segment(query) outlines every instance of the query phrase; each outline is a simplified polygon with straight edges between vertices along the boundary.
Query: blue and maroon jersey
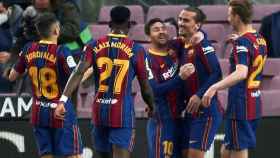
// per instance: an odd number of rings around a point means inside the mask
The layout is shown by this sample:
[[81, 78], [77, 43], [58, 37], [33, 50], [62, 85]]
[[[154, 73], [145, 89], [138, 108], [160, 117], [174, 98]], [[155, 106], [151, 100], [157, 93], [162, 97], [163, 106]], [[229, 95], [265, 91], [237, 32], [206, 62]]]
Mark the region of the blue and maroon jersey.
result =
[[259, 34], [255, 32], [249, 32], [244, 34], [234, 41], [234, 45], [230, 57], [230, 74], [236, 70], [236, 65], [240, 64], [248, 66], [248, 76], [246, 79], [239, 82], [233, 86], [229, 88], [228, 103], [226, 114], [228, 118], [243, 120], [250, 120], [260, 118], [262, 114], [260, 85], [262, 80], [262, 72], [265, 62], [267, 54], [267, 48], [266, 43], [263, 37]]
[[33, 125], [53, 127], [62, 127], [62, 122], [54, 118], [53, 111], [57, 104], [67, 82], [72, 70], [75, 68], [76, 64], [70, 52], [67, 48], [54, 44], [49, 41], [40, 41], [40, 42], [27, 43], [20, 54], [18, 63], [15, 65], [15, 69], [19, 74], [23, 74], [27, 70], [28, 75], [32, 83], [32, 91], [33, 99], [32, 114], [31, 121]]
[[95, 78], [96, 92], [93, 105], [93, 124], [96, 125], [112, 127], [134, 127], [135, 124], [133, 98], [131, 94], [132, 82], [135, 76], [137, 76], [138, 80], [147, 80], [147, 75], [145, 63], [146, 57], [146, 53], [143, 47], [129, 39], [124, 35], [114, 34], [111, 34], [92, 42], [84, 47], [84, 58], [93, 66]]
[[184, 94], [180, 93], [184, 82], [178, 75], [179, 63], [177, 56], [171, 56], [168, 51], [164, 52], [157, 52], [150, 49], [148, 55], [148, 63], [149, 81], [154, 93], [156, 106], [155, 111], [155, 117], [161, 121], [170, 119], [174, 119], [179, 118], [182, 111], [184, 107], [184, 103], [182, 99], [183, 95]]
[[[171, 42], [173, 49], [177, 49], [179, 53], [178, 56], [180, 60], [180, 65], [183, 65], [187, 63], [192, 63], [195, 67], [195, 73], [188, 78], [185, 82], [184, 94], [187, 95], [183, 98], [186, 98], [185, 102], [188, 103], [190, 98], [194, 95], [196, 95], [200, 98], [202, 98], [207, 89], [212, 85], [217, 82], [222, 78], [222, 74], [219, 62], [216, 55], [214, 47], [211, 44], [207, 39], [205, 35], [203, 40], [199, 43], [195, 45], [188, 45], [184, 43], [182, 39], [176, 39]], [[208, 108], [200, 107], [199, 112], [192, 115], [193, 116], [216, 116], [221, 114], [222, 110], [218, 100], [217, 95], [215, 95], [212, 100], [210, 105]]]

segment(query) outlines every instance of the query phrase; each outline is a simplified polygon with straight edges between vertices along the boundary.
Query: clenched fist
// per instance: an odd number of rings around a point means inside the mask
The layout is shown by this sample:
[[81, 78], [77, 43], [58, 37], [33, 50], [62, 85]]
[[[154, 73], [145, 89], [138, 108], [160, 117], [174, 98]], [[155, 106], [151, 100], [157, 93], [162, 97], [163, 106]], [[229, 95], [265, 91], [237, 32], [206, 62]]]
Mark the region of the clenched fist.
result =
[[195, 68], [193, 64], [192, 63], [188, 63], [180, 67], [180, 70], [179, 75], [181, 78], [181, 79], [185, 80], [191, 75], [195, 72]]

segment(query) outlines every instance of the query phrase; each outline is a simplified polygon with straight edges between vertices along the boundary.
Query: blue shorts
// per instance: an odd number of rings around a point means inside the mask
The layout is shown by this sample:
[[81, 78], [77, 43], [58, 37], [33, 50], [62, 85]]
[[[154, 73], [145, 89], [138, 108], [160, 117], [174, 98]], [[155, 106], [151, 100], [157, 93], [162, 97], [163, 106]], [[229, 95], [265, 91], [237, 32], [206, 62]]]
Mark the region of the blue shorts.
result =
[[39, 148], [39, 155], [41, 156], [50, 154], [51, 155], [62, 156], [66, 156], [77, 155], [82, 153], [83, 146], [82, 145], [82, 141], [79, 129], [77, 125], [72, 125], [71, 127], [67, 126], [64, 126], [64, 128], [59, 128], [39, 127], [34, 127], [33, 129], [35, 136], [38, 148]]
[[158, 120], [150, 118], [148, 121], [147, 128], [148, 151], [148, 158], [166, 158], [164, 157], [176, 158], [179, 153], [178, 146], [178, 133], [175, 131], [178, 131], [177, 128], [178, 123], [172, 120], [165, 120], [161, 122]]
[[254, 148], [256, 147], [256, 130], [258, 123], [259, 120], [258, 119], [254, 120], [242, 120], [226, 119], [225, 126], [225, 133], [224, 144], [227, 150], [240, 150]]
[[46, 124], [49, 124], [48, 120], [45, 121], [43, 120], [40, 121], [40, 124], [36, 125], [33, 127], [33, 131], [35, 136], [37, 145], [39, 150], [39, 155], [42, 155], [40, 156], [51, 154], [49, 155], [65, 156], [69, 156], [74, 155], [81, 154], [83, 148], [81, 136], [77, 122], [76, 113], [75, 115], [74, 107], [70, 100], [69, 99], [65, 105], [66, 110], [65, 119], [63, 122], [63, 127], [61, 128], [53, 128], [49, 126], [46, 126]]
[[190, 148], [199, 150], [204, 151], [208, 151], [211, 146], [214, 140], [215, 135], [217, 132], [222, 122], [222, 116], [217, 116], [213, 117], [208, 117], [189, 118], [184, 118], [183, 122], [182, 135], [180, 144], [182, 149], [190, 149]]
[[96, 151], [103, 152], [111, 152], [112, 150], [112, 145], [115, 145], [120, 148], [128, 150], [131, 153], [134, 147], [135, 137], [135, 129], [131, 128], [115, 128], [111, 127], [97, 126], [93, 125], [92, 132], [91, 131], [92, 137], [93, 147]]

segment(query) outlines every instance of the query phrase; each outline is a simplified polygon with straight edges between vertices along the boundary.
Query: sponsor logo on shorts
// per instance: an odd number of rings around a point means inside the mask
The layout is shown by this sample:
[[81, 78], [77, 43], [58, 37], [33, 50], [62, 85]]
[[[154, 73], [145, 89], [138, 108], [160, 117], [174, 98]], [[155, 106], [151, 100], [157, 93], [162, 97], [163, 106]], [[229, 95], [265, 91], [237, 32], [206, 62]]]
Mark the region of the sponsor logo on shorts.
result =
[[99, 98], [95, 101], [98, 103], [105, 104], [115, 104], [119, 101], [117, 99], [107, 98], [109, 99], [103, 98]]

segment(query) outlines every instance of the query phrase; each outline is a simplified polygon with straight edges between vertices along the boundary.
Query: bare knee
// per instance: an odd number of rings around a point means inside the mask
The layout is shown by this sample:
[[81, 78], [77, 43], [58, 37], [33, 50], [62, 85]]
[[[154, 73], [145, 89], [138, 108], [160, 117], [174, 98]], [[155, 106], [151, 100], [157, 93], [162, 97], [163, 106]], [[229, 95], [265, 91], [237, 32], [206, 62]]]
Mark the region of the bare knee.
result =
[[220, 153], [221, 151], [221, 158], [230, 158], [230, 151], [226, 149], [224, 145], [222, 145], [221, 149]]
[[195, 149], [189, 149], [188, 152], [188, 158], [204, 158], [204, 154], [205, 152], [201, 150]]

